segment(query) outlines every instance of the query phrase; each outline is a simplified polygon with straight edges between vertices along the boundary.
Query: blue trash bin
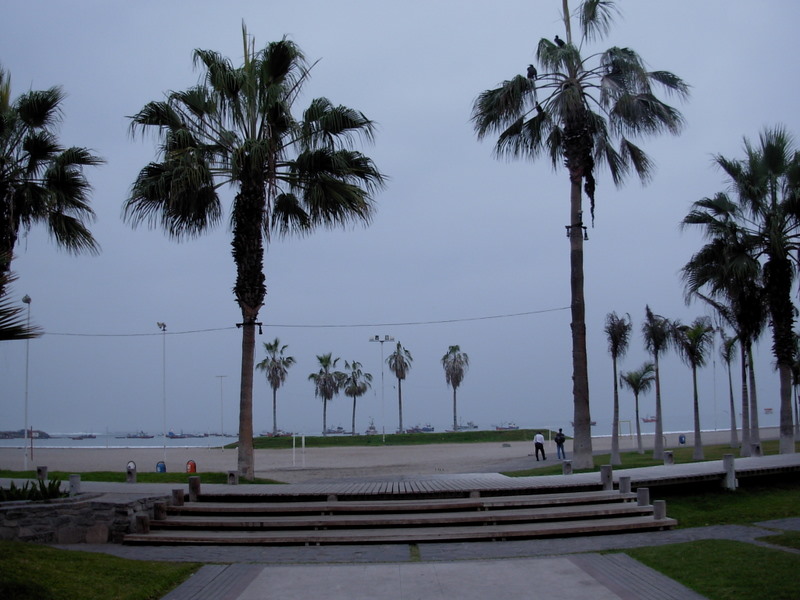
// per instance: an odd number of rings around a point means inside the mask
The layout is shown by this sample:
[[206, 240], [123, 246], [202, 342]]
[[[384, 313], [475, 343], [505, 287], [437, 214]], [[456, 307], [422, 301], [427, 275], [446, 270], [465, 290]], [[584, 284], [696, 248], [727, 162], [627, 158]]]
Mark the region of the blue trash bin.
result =
[[684, 435], [680, 435], [679, 438], [679, 443], [683, 445], [684, 444], [686, 443], [686, 436]]
[[164, 461], [159, 461], [156, 466], [156, 472], [161, 473], [165, 473], [166, 471], [166, 466]]

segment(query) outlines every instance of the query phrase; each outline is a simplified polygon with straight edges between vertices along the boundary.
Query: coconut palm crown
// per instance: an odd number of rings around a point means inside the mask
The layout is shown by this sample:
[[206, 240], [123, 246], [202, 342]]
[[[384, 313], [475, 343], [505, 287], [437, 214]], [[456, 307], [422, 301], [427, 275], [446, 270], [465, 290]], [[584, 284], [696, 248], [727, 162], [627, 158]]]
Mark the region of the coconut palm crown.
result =
[[237, 272], [233, 292], [242, 315], [242, 360], [239, 415], [238, 471], [243, 478], [254, 478], [252, 404], [255, 336], [258, 314], [265, 301], [264, 248], [273, 235], [305, 234], [320, 226], [339, 226], [354, 222], [369, 223], [373, 210], [373, 196], [385, 179], [368, 157], [350, 147], [356, 140], [372, 140], [374, 124], [361, 113], [316, 97], [299, 117], [292, 112], [309, 77], [309, 67], [299, 47], [286, 38], [268, 44], [257, 52], [243, 25], [243, 65], [236, 67], [226, 58], [211, 50], [194, 50], [194, 62], [203, 69], [199, 84], [186, 90], [168, 93], [165, 100], [150, 102], [131, 118], [131, 132], [155, 131], [161, 142], [159, 160], [144, 167], [136, 178], [122, 215], [132, 223], [163, 228], [171, 238], [182, 239], [199, 235], [222, 222], [224, 210], [218, 191], [221, 186], [230, 186], [234, 193], [230, 210], [233, 257]]
[[[81, 147], [62, 147], [57, 137], [57, 127], [62, 120], [61, 106], [66, 95], [58, 85], [45, 90], [31, 90], [11, 101], [11, 75], [0, 67], [0, 257], [0, 275], [8, 275], [15, 247], [20, 234], [37, 224], [45, 225], [58, 246], [72, 253], [99, 253], [99, 246], [88, 228], [88, 223], [94, 220], [95, 214], [90, 205], [91, 187], [84, 173], [84, 167], [101, 165], [104, 161], [89, 150]], [[0, 279], [0, 298], [8, 279]]]
[[[676, 134], [683, 128], [683, 118], [679, 111], [657, 97], [657, 88], [680, 98], [688, 97], [689, 85], [669, 71], [648, 71], [642, 58], [633, 49], [615, 46], [599, 52], [584, 54], [584, 44], [607, 35], [617, 10], [614, 2], [607, 0], [583, 0], [574, 15], [570, 15], [567, 0], [563, 0], [563, 17], [567, 40], [560, 43], [541, 38], [536, 49], [537, 70], [529, 76], [518, 75], [479, 95], [473, 105], [472, 120], [478, 139], [497, 135], [494, 151], [497, 157], [536, 160], [544, 155], [555, 168], [565, 165], [570, 181], [570, 219], [567, 231], [570, 241], [574, 421], [575, 425], [574, 466], [585, 468], [592, 466], [589, 395], [583, 279], [583, 244], [586, 228], [583, 217], [582, 192], [588, 197], [593, 222], [594, 218], [597, 166], [606, 166], [615, 184], [621, 185], [629, 173], [634, 172], [644, 183], [652, 174], [652, 161], [637, 143], [639, 138], [665, 132]], [[581, 40], [573, 41], [571, 20], [579, 19]]]

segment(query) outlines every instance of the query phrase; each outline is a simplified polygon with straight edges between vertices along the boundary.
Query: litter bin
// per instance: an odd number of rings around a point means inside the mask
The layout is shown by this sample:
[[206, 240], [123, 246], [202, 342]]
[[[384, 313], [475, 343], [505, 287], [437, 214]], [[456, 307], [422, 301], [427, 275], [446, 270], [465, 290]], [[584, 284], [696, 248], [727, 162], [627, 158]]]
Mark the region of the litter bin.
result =
[[186, 464], [186, 472], [189, 473], [196, 473], [196, 462], [192, 460], [189, 460]]
[[680, 435], [679, 438], [679, 443], [682, 445], [686, 443], [686, 436], [684, 435]]
[[166, 471], [166, 465], [164, 461], [159, 461], [156, 466], [156, 472], [159, 473], [165, 473]]

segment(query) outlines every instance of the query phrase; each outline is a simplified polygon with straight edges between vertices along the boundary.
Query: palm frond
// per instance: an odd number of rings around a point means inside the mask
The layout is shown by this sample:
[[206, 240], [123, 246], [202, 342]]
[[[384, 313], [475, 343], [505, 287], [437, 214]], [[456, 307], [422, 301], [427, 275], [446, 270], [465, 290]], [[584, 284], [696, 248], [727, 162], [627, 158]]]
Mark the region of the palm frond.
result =
[[583, 38], [590, 41], [605, 37], [608, 33], [615, 17], [619, 12], [613, 1], [607, 0], [584, 0], [578, 8], [579, 14], [579, 22], [581, 27]]

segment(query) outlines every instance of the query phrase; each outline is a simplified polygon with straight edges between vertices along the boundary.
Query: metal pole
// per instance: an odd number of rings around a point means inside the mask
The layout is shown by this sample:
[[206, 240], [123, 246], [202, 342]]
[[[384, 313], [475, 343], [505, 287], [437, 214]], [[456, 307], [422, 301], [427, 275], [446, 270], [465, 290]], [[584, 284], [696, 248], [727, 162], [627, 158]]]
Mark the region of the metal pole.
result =
[[382, 336], [375, 335], [368, 340], [371, 342], [380, 342], [381, 352], [381, 414], [382, 436], [382, 442], [385, 443], [385, 413], [384, 390], [384, 357], [383, 344], [387, 341], [394, 341], [394, 337], [387, 335]]
[[[27, 470], [28, 466], [28, 451], [27, 444], [28, 440], [29, 416], [28, 408], [29, 396], [29, 346], [30, 340], [29, 337], [26, 341], [25, 383], [24, 408], [24, 441], [23, 445], [24, 455], [24, 459], [23, 470]], [[22, 298], [22, 302], [27, 305], [27, 328], [30, 329], [31, 297], [27, 294]], [[34, 458], [31, 455], [31, 460]]]
[[167, 459], [166, 448], [167, 431], [166, 424], [166, 403], [167, 405], [166, 395], [166, 324], [162, 322], [157, 322], [157, 325], [162, 333], [162, 426], [163, 444], [164, 462], [166, 465], [166, 457]]

